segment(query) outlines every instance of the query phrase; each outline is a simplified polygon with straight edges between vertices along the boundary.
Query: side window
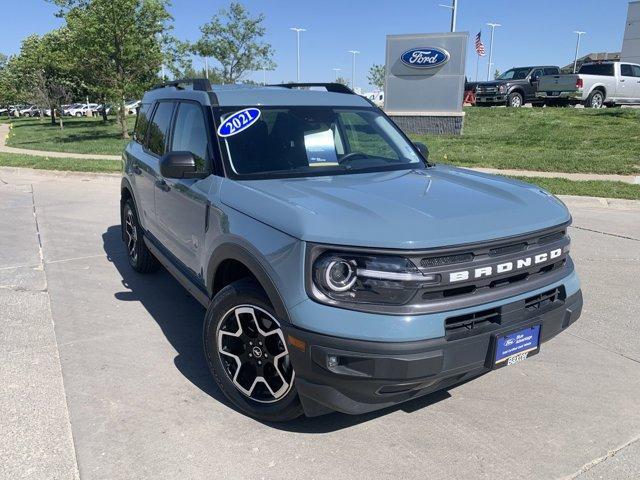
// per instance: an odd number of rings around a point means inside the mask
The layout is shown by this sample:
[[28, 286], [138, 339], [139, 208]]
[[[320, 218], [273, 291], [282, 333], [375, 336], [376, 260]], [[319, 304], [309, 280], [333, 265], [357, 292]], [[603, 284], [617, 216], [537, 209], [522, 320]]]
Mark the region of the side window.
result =
[[538, 69], [534, 70], [531, 77], [533, 81], [537, 81], [543, 74], [543, 70], [541, 69]]
[[198, 172], [202, 172], [206, 170], [208, 155], [208, 144], [206, 124], [201, 106], [199, 104], [188, 102], [179, 103], [173, 134], [171, 151], [187, 151], [192, 153], [195, 159]]
[[139, 143], [144, 143], [145, 138], [149, 122], [149, 118], [148, 117], [151, 112], [150, 110], [151, 104], [147, 103], [148, 104], [142, 104], [138, 112], [134, 129], [134, 139]]
[[628, 64], [622, 64], [620, 65], [621, 69], [621, 76], [629, 77], [633, 77], [634, 76], [632, 66]]
[[167, 136], [174, 106], [174, 102], [160, 102], [157, 107], [148, 128], [147, 147], [151, 152], [161, 157], [165, 152]]
[[559, 69], [557, 68], [545, 68], [544, 71], [544, 75], [558, 75], [559, 73]]
[[636, 65], [632, 65], [633, 75], [635, 77], [640, 77], [640, 66]]

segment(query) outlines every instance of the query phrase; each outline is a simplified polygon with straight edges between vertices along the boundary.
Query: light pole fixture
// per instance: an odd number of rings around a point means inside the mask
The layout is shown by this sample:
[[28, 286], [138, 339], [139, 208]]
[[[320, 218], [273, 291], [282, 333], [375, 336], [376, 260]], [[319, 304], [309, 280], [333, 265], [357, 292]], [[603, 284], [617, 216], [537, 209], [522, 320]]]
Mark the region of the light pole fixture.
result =
[[351, 50], [347, 52], [352, 54], [352, 83], [351, 88], [355, 91], [355, 86], [356, 66], [356, 55], [360, 53], [360, 51], [355, 50]]
[[574, 31], [573, 33], [577, 35], [577, 39], [576, 44], [574, 59], [573, 72], [575, 75], [577, 68], [577, 62], [578, 56], [581, 37], [581, 36], [587, 32], [584, 31]]
[[487, 70], [487, 81], [489, 81], [490, 77], [490, 71], [492, 64], [492, 54], [494, 38], [494, 31], [496, 27], [501, 27], [502, 25], [498, 23], [487, 23], [486, 25], [490, 27], [491, 29], [489, 55]]
[[452, 0], [452, 4], [451, 5], [439, 4], [440, 7], [451, 9], [452, 13], [451, 20], [451, 24], [450, 31], [455, 33], [456, 29], [457, 17], [457, 0]]
[[306, 31], [306, 29], [298, 27], [292, 27], [289, 29], [296, 32], [297, 55], [297, 71], [296, 80], [299, 84], [300, 80], [300, 33]]

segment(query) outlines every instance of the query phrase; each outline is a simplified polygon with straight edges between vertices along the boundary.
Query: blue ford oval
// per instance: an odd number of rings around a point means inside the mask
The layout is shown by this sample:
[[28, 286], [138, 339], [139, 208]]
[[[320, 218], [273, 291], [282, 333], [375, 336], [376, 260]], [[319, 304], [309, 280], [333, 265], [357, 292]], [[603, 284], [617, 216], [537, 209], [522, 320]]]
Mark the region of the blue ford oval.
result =
[[405, 51], [401, 56], [401, 61], [406, 65], [413, 68], [425, 69], [438, 67], [443, 65], [450, 60], [450, 53], [443, 49], [432, 47], [428, 47], [424, 48], [416, 48]]
[[217, 132], [220, 137], [230, 137], [247, 129], [259, 119], [261, 115], [261, 111], [257, 108], [247, 108], [234, 113], [225, 119], [218, 128]]

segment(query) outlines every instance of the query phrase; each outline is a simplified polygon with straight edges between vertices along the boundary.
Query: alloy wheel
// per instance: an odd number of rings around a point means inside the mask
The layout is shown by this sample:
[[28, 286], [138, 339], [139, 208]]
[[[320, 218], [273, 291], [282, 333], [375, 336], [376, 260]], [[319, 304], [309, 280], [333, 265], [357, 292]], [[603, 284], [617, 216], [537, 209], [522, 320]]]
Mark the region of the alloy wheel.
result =
[[274, 403], [285, 397], [292, 387], [294, 379], [294, 372], [290, 362], [284, 335], [277, 320], [267, 311], [254, 305], [239, 305], [225, 313], [216, 330], [216, 343], [221, 362], [228, 377], [239, 392], [257, 402], [264, 403]]
[[137, 228], [132, 209], [128, 209], [126, 213], [125, 222], [125, 237], [127, 250], [130, 257], [134, 262], [137, 260], [137, 243], [138, 237]]
[[602, 94], [596, 92], [593, 96], [591, 104], [592, 108], [602, 108], [603, 104], [603, 99]]

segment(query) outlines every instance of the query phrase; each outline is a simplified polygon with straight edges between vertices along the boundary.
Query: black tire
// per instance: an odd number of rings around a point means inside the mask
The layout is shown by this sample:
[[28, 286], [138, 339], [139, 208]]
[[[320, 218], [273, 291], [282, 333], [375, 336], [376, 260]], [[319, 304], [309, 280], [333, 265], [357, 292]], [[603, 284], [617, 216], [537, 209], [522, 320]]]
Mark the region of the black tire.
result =
[[597, 90], [592, 91], [585, 102], [585, 107], [590, 108], [603, 108], [605, 99], [605, 94], [601, 90]]
[[132, 199], [128, 199], [124, 205], [122, 214], [123, 230], [123, 238], [130, 266], [136, 271], [140, 273], [149, 273], [157, 271], [160, 265], [158, 261], [147, 247], [144, 241], [142, 230], [139, 223], [136, 209]]
[[[286, 353], [277, 364], [282, 368], [283, 364], [288, 371], [288, 383], [283, 381], [276, 393], [282, 391], [279, 397], [266, 391], [266, 380], [256, 384], [260, 371], [267, 372], [267, 354], [274, 358], [273, 349], [268, 351], [266, 337], [255, 336], [254, 343], [262, 337], [264, 352], [250, 359], [248, 341], [250, 337], [250, 326], [241, 327], [236, 319], [243, 315], [235, 313], [239, 309], [250, 309], [254, 312], [243, 317], [245, 322], [258, 321], [272, 322], [269, 332], [275, 342], [268, 348], [276, 347], [281, 350], [276, 357], [287, 351], [284, 336], [280, 336], [275, 330], [280, 330], [275, 312], [262, 288], [252, 279], [243, 279], [232, 283], [224, 288], [213, 298], [206, 313], [203, 331], [203, 341], [205, 357], [213, 377], [222, 392], [240, 411], [259, 420], [271, 422], [284, 422], [292, 420], [302, 415], [303, 411], [295, 386], [295, 376]], [[226, 354], [221, 354], [218, 345], [221, 331], [241, 334], [233, 340], [239, 343], [238, 350], [243, 358], [235, 357], [231, 351], [225, 347]], [[248, 393], [242, 392], [234, 382], [244, 371]], [[235, 332], [228, 329], [229, 321], [238, 328]], [[263, 358], [264, 367], [257, 367], [258, 358]], [[261, 389], [264, 395], [261, 401], [255, 392]], [[271, 359], [271, 371], [275, 372], [274, 363]], [[220, 338], [232, 337], [228, 334]], [[279, 378], [285, 378], [278, 372]], [[237, 383], [242, 386], [240, 379]], [[274, 389], [270, 386], [269, 391]]]
[[523, 106], [524, 104], [524, 100], [522, 95], [518, 92], [513, 92], [508, 95], [507, 100], [507, 107], [518, 108]]

